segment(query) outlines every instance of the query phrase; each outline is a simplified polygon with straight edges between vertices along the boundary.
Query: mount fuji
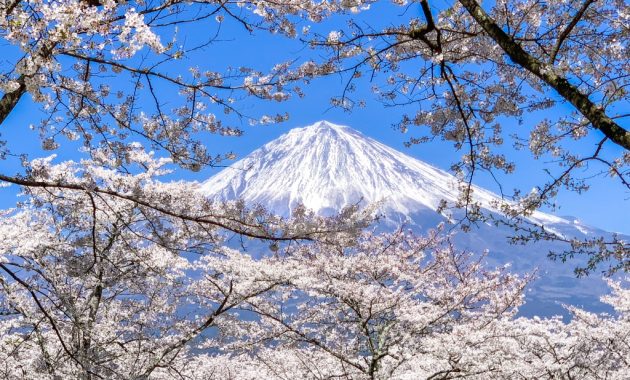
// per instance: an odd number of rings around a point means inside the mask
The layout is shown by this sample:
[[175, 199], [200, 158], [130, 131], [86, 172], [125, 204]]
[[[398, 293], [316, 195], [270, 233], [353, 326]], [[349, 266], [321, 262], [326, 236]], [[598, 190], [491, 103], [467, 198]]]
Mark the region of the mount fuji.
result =
[[[222, 200], [242, 199], [249, 204], [260, 204], [276, 214], [288, 216], [299, 203], [322, 215], [331, 215], [348, 205], [376, 203], [382, 216], [381, 228], [394, 229], [402, 225], [420, 232], [433, 228], [440, 222], [449, 222], [450, 218], [438, 211], [442, 200], [452, 203], [456, 202], [458, 195], [458, 181], [451, 174], [395, 150], [348, 127], [322, 121], [307, 127], [294, 129], [256, 150], [201, 184], [201, 191], [210, 197]], [[580, 305], [594, 311], [607, 310], [598, 300], [608, 290], [604, 281], [595, 275], [577, 279], [571, 270], [580, 262], [559, 263], [550, 261], [546, 254], [551, 250], [560, 250], [564, 247], [559, 242], [536, 242], [525, 246], [508, 244], [508, 237], [514, 232], [510, 228], [481, 223], [469, 232], [455, 234], [454, 241], [458, 247], [479, 252], [488, 248], [487, 260], [489, 265], [510, 264], [513, 271], [522, 273], [537, 272], [537, 279], [532, 282], [521, 313], [525, 315], [542, 315], [565, 314], [562, 304]], [[561, 236], [578, 237], [605, 235], [605, 231], [583, 225], [578, 222], [536, 211], [529, 217], [529, 221]], [[473, 186], [473, 195], [484, 210], [500, 217], [493, 204], [502, 199], [488, 190]]]

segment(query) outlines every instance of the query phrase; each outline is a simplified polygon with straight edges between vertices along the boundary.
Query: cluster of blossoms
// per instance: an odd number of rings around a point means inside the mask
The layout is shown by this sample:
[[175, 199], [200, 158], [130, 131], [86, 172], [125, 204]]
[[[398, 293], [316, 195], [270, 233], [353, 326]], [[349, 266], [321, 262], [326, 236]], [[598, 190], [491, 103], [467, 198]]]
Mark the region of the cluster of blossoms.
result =
[[[368, 215], [355, 209], [346, 210], [337, 218], [321, 219], [298, 207], [290, 219], [274, 218], [261, 208], [247, 209], [241, 204], [212, 202], [193, 191], [189, 182], [163, 183], [158, 180], [171, 160], [154, 158], [138, 145], [123, 158], [129, 171], [117, 170], [119, 157], [100, 150], [93, 160], [52, 164], [51, 159], [37, 160], [28, 165], [31, 184], [24, 188], [26, 200], [19, 208], [5, 211], [0, 220], [0, 341], [0, 374], [7, 379], [77, 378], [222, 379], [319, 379], [335, 377], [351, 379], [471, 378], [486, 379], [624, 378], [630, 359], [630, 290], [611, 280], [612, 294], [603, 299], [617, 310], [615, 315], [600, 315], [571, 307], [572, 320], [515, 317], [528, 279], [510, 274], [506, 268], [486, 269], [483, 256], [457, 251], [439, 230], [422, 237], [405, 232], [378, 234], [363, 232]], [[243, 252], [226, 246], [225, 231], [274, 242]], [[137, 163], [145, 170], [130, 169]]]
[[[319, 22], [333, 13], [362, 6], [362, 2], [296, 0], [283, 2], [267, 1], [241, 2], [208, 1], [192, 4], [184, 1], [150, 2], [128, 2], [109, 0], [18, 1], [0, 1], [0, 34], [11, 49], [0, 68], [0, 122], [4, 121], [14, 109], [21, 98], [28, 94], [45, 109], [47, 115], [36, 128], [39, 132], [43, 149], [56, 149], [63, 138], [80, 141], [88, 150], [103, 145], [124, 150], [127, 143], [142, 139], [167, 152], [179, 165], [194, 170], [218, 163], [224, 156], [212, 154], [204, 144], [205, 133], [239, 135], [241, 122], [244, 118], [252, 124], [285, 121], [287, 117], [285, 112], [267, 115], [246, 115], [236, 103], [240, 93], [265, 100], [284, 101], [300, 89], [287, 84], [333, 71], [325, 68], [289, 71], [286, 64], [278, 64], [265, 72], [245, 66], [247, 61], [235, 68], [221, 71], [193, 68], [188, 75], [173, 74], [172, 67], [181, 72], [187, 72], [180, 61], [219, 38], [220, 26], [202, 24], [211, 17], [227, 24], [226, 19], [250, 31], [255, 29], [295, 36], [293, 18], [305, 17]], [[188, 46], [185, 37], [180, 41], [179, 25], [192, 22], [209, 27], [208, 39]], [[0, 155], [19, 155], [24, 153], [11, 150], [0, 140]]]

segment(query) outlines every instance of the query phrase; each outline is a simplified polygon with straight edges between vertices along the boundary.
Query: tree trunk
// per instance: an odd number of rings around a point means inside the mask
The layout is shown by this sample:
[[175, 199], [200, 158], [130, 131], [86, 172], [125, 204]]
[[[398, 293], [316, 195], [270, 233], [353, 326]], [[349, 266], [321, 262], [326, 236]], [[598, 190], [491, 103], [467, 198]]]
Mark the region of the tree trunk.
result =
[[11, 92], [5, 93], [0, 100], [0, 125], [2, 125], [5, 120], [15, 107], [26, 90], [24, 75], [21, 75], [17, 80], [19, 87], [15, 90]]

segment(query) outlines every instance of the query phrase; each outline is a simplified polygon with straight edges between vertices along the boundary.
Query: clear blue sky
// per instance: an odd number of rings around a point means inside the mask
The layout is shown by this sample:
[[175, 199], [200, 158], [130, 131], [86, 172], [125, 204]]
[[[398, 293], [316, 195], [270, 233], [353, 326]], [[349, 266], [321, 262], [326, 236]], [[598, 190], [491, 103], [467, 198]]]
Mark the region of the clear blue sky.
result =
[[[402, 145], [413, 133], [412, 129], [407, 136], [391, 127], [404, 112], [413, 112], [414, 104], [406, 108], [387, 108], [373, 98], [369, 90], [371, 84], [367, 81], [360, 82], [355, 96], [367, 100], [367, 106], [349, 113], [330, 107], [330, 98], [340, 94], [346, 82], [341, 77], [332, 76], [314, 81], [305, 88], [306, 97], [281, 103], [260, 102], [249, 99], [240, 102], [239, 107], [252, 115], [275, 112], [290, 112], [290, 120], [280, 125], [250, 127], [246, 123], [240, 126], [246, 131], [243, 137], [209, 137], [207, 141], [212, 150], [217, 153], [232, 151], [241, 157], [292, 128], [308, 125], [323, 119], [350, 126], [396, 149], [441, 168], [446, 169], [462, 155], [446, 143], [430, 143], [407, 148]], [[292, 41], [280, 36], [272, 36], [261, 33], [250, 34], [238, 26], [226, 23], [220, 35], [221, 39], [192, 57], [181, 62], [182, 67], [186, 65], [217, 71], [228, 66], [252, 66], [263, 71], [271, 67], [280, 60], [303, 59], [319, 54], [303, 47], [299, 41]], [[559, 215], [570, 215], [581, 219], [584, 223], [607, 230], [630, 234], [630, 194], [615, 180], [608, 178], [598, 178], [593, 181], [591, 190], [581, 195], [565, 192], [561, 193], [558, 199], [560, 207], [555, 213]], [[38, 149], [37, 132], [28, 129], [28, 124], [37, 123], [41, 114], [37, 105], [32, 104], [29, 99], [23, 99], [16, 111], [5, 124], [0, 132], [14, 146], [28, 152], [31, 158], [51, 154]], [[519, 188], [526, 191], [545, 180], [544, 163], [533, 160], [526, 152], [518, 152], [516, 157], [517, 173], [501, 179], [505, 189]], [[189, 46], [214, 33], [212, 22], [200, 27], [185, 26], [180, 29], [179, 38]], [[381, 9], [374, 9], [367, 14], [365, 21], [373, 24], [395, 19], [404, 11], [398, 7], [391, 7], [387, 1], [388, 6], [378, 5]], [[196, 174], [181, 169], [172, 177], [203, 181], [219, 169], [207, 168]], [[78, 145], [65, 143], [57, 153], [61, 159], [79, 159]], [[0, 207], [11, 207], [16, 201], [14, 188], [0, 189]], [[1, 172], [12, 173], [20, 170], [17, 160], [0, 161]], [[490, 178], [478, 177], [476, 183], [496, 192], [497, 188]], [[545, 115], [536, 115], [517, 128], [529, 129], [534, 120]], [[176, 95], [164, 91], [165, 100]], [[341, 27], [340, 20], [333, 20], [331, 25]], [[586, 139], [581, 144], [596, 144]], [[407, 12], [417, 11], [410, 7]], [[512, 150], [506, 146], [507, 153]]]

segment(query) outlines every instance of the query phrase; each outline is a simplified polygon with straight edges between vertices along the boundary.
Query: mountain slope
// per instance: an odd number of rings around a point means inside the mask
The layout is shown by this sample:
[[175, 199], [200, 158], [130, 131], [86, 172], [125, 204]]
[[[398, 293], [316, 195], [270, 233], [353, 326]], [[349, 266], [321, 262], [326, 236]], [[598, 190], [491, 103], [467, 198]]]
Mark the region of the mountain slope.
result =
[[266, 204], [278, 213], [286, 215], [299, 202], [316, 211], [336, 210], [345, 205], [360, 201], [369, 202], [385, 200], [388, 207], [404, 213], [419, 207], [437, 208], [441, 196], [454, 200], [455, 192], [450, 187], [448, 174], [402, 154], [362, 135], [352, 129], [324, 122], [320, 122], [310, 127], [295, 129], [257, 150], [204, 184], [204, 191], [210, 194], [219, 194], [224, 198], [241, 197], [248, 201]]
[[[457, 181], [451, 174], [397, 151], [350, 128], [322, 121], [308, 127], [295, 129], [258, 149], [202, 184], [202, 192], [223, 199], [241, 198], [250, 203], [260, 203], [281, 215], [288, 216], [293, 208], [300, 203], [321, 214], [332, 213], [349, 204], [381, 202], [381, 211], [398, 222], [401, 217], [408, 222], [414, 222], [409, 216], [421, 210], [437, 210], [442, 199], [454, 204], [458, 197]], [[571, 229], [570, 221], [537, 211], [532, 217], [532, 222], [549, 225], [553, 224]], [[496, 195], [474, 185], [474, 197], [487, 209], [493, 211], [492, 202], [502, 200]]]
[[[201, 190], [209, 196], [224, 200], [242, 199], [251, 204], [261, 204], [278, 214], [288, 216], [293, 208], [300, 203], [322, 215], [331, 214], [350, 204], [379, 202], [379, 210], [385, 217], [385, 224], [392, 228], [403, 224], [422, 231], [448, 219], [437, 212], [441, 200], [456, 202], [458, 194], [456, 179], [450, 174], [384, 145], [350, 128], [323, 121], [308, 127], [295, 129], [258, 149], [202, 184]], [[557, 302], [579, 303], [599, 307], [598, 298], [606, 288], [601, 280], [593, 277], [585, 280], [576, 280], [571, 271], [576, 263], [563, 264], [550, 262], [546, 257], [547, 252], [564, 248], [557, 243], [540, 242], [526, 247], [506, 244], [512, 230], [481, 224], [468, 233], [458, 233], [455, 239], [460, 248], [479, 250], [490, 249], [488, 260], [491, 265], [510, 263], [518, 272], [529, 272], [537, 268], [541, 278], [533, 285], [534, 291], [528, 297], [536, 313], [557, 313], [562, 311]], [[529, 220], [560, 235], [580, 237], [603, 232], [553, 215], [535, 212]], [[474, 197], [487, 210], [496, 214], [492, 204], [500, 199], [497, 195], [478, 187], [474, 187]]]

